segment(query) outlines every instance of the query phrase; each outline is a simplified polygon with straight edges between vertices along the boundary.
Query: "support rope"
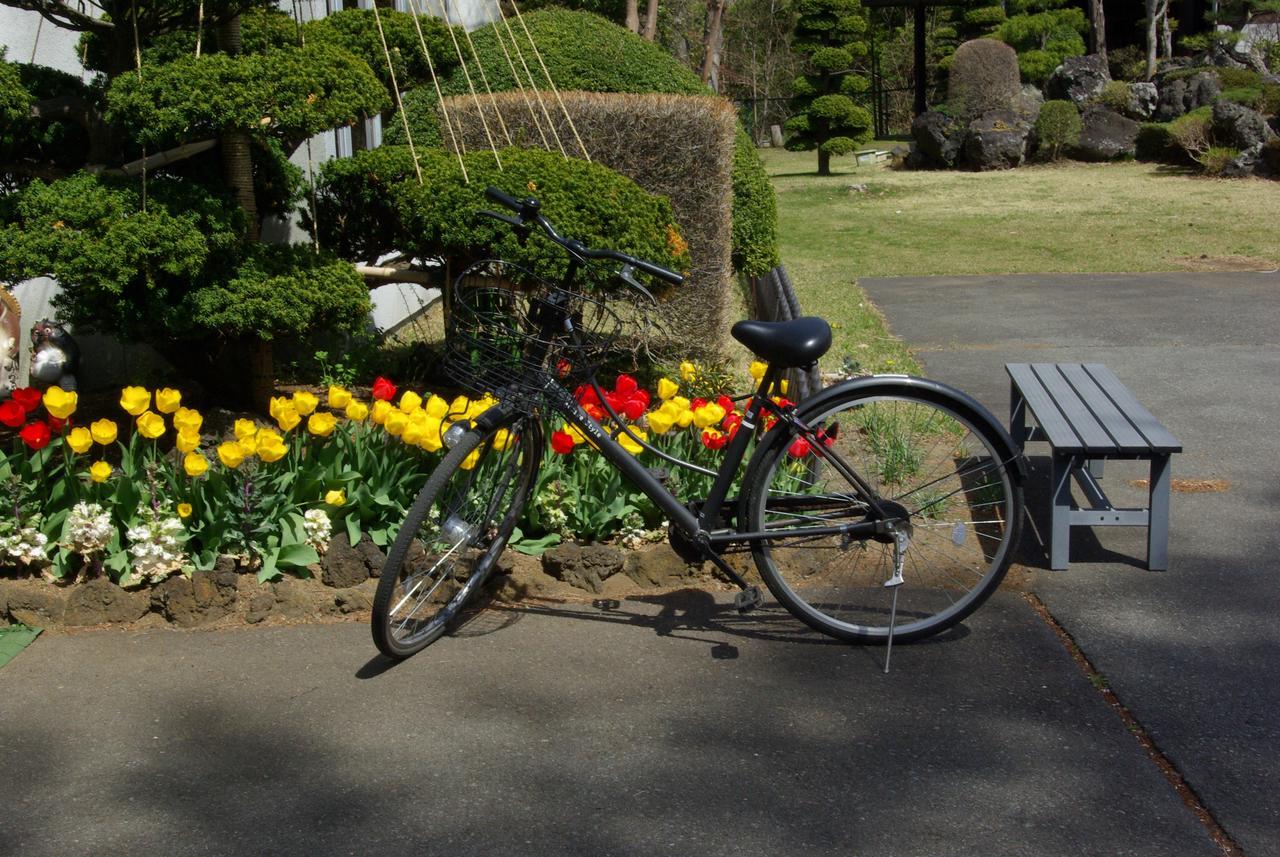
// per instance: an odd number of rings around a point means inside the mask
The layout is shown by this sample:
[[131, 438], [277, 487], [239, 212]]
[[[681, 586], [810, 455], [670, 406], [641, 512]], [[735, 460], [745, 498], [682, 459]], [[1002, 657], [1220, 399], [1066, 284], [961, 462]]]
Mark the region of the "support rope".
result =
[[201, 56], [204, 12], [204, 0], [200, 0], [197, 12], [197, 36], [195, 48], [195, 55], [197, 58]]
[[[310, 211], [312, 227], [311, 232], [313, 251], [319, 254], [320, 246], [318, 237], [319, 233], [316, 193], [316, 185], [314, 173], [314, 161], [310, 136], [305, 142], [307, 157], [308, 195], [308, 206]], [[302, 23], [302, 12], [300, 0], [292, 0], [295, 25], [300, 47], [305, 48], [305, 35]], [[314, 0], [308, 0], [312, 6], [312, 17], [314, 18]]]
[[551, 146], [544, 131], [540, 120], [529, 97], [526, 89], [506, 47], [506, 43], [499, 28], [495, 26], [493, 30], [496, 40], [501, 48], [516, 85], [526, 105], [534, 125], [538, 132], [544, 147], [547, 151], [551, 151]]
[[464, 34], [469, 45], [471, 53], [479, 70], [483, 84], [509, 147], [514, 145], [511, 136], [501, 112], [498, 107], [495, 97], [487, 79], [486, 73], [469, 31], [464, 28]]
[[[421, 48], [426, 59], [432, 80], [443, 115], [449, 133], [465, 184], [469, 184], [469, 178], [463, 157], [464, 148], [456, 132], [442, 93], [430, 54], [427, 47], [420, 23], [420, 11], [416, 0], [408, 0], [410, 10], [419, 39]], [[445, 25], [449, 26], [446, 19]]]
[[590, 156], [562, 99], [558, 89], [553, 81], [529, 30], [525, 23], [516, 0], [510, 0], [522, 29], [529, 41], [530, 45], [552, 91], [586, 160], [591, 163]]
[[533, 75], [529, 68], [515, 35], [505, 14], [499, 2], [497, 7], [501, 18], [505, 26], [517, 55], [530, 83], [530, 87], [534, 93], [547, 124], [563, 157], [567, 160], [568, 156], [556, 127], [547, 109], [541, 92], [538, 88]]
[[452, 27], [449, 23], [447, 11], [444, 5], [444, 0], [439, 0], [443, 20], [452, 40], [471, 95], [487, 139], [500, 171], [504, 169], [494, 140], [467, 66], [466, 60]]
[[372, 6], [382, 48], [387, 64], [397, 107], [400, 114], [418, 182], [420, 186], [424, 184], [423, 178], [407, 117], [404, 110], [392, 60], [386, 40], [377, 4], [375, 2]]
[[[137, 11], [137, 0], [132, 3], [132, 27], [135, 45], [135, 60], [138, 79], [140, 86], [143, 82], [143, 74]], [[141, 150], [143, 158], [141, 177], [141, 207], [144, 214], [147, 210], [147, 176], [146, 163], [147, 153], [146, 146], [142, 145]]]

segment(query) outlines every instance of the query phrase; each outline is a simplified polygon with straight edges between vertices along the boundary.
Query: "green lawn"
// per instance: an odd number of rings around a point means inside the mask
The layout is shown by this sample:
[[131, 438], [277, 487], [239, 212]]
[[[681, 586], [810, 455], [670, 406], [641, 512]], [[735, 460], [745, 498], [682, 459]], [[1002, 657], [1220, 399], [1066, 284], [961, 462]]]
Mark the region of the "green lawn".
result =
[[[823, 367], [837, 369], [847, 355], [871, 371], [919, 371], [901, 346], [885, 333], [881, 320], [856, 284], [858, 277], [1069, 272], [1133, 272], [1199, 269], [1273, 269], [1280, 263], [1280, 183], [1263, 180], [1210, 180], [1155, 165], [1127, 163], [1089, 165], [1069, 162], [990, 173], [893, 171], [885, 167], [855, 167], [851, 158], [833, 159], [834, 176], [817, 177], [815, 154], [767, 150], [761, 152], [777, 193], [781, 251], [805, 311], [826, 316], [838, 325], [836, 342]], [[866, 185], [862, 192], [849, 189], [853, 184]]]

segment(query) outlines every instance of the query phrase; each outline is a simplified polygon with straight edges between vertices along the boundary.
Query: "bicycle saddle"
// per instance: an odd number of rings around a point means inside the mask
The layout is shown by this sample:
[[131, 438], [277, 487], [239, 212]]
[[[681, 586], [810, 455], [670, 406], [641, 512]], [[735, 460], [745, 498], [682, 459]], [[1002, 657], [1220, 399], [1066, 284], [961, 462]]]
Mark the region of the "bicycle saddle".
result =
[[730, 331], [734, 338], [767, 362], [780, 368], [793, 368], [811, 365], [827, 352], [832, 342], [832, 333], [829, 325], [824, 319], [817, 317], [802, 317], [791, 321], [773, 322], [746, 320], [737, 322]]

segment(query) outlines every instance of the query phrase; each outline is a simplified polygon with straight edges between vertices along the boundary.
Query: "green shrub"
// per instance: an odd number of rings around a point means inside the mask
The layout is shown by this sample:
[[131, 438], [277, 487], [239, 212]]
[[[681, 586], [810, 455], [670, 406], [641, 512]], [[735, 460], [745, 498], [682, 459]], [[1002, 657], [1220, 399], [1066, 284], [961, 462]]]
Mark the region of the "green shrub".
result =
[[1134, 82], [1146, 80], [1146, 60], [1145, 51], [1139, 45], [1131, 45], [1107, 51], [1107, 60], [1110, 74], [1114, 80]]
[[1220, 175], [1240, 154], [1239, 150], [1231, 147], [1217, 146], [1211, 146], [1199, 159], [1205, 173], [1212, 176]]
[[749, 276], [757, 276], [765, 273], [780, 263], [777, 239], [777, 208], [775, 195], [758, 153], [744, 130], [738, 129], [734, 152], [734, 161], [732, 173], [733, 193], [733, 239], [732, 262], [734, 269]]
[[1260, 87], [1238, 87], [1230, 89], [1226, 89], [1221, 92], [1221, 98], [1255, 110], [1262, 106], [1262, 91]]
[[1211, 146], [1212, 107], [1205, 106], [1189, 112], [1169, 123], [1168, 132], [1178, 147], [1190, 158], [1198, 163], [1202, 163], [1202, 159]]
[[1065, 100], [1049, 100], [1044, 103], [1034, 125], [1034, 131], [1042, 150], [1046, 151], [1049, 158], [1056, 160], [1063, 149], [1078, 144], [1082, 128], [1081, 116], [1073, 102]]
[[317, 197], [320, 244], [348, 258], [372, 259], [396, 249], [423, 258], [444, 257], [453, 271], [480, 258], [499, 257], [521, 264], [552, 280], [564, 274], [568, 257], [545, 238], [535, 236], [522, 246], [509, 226], [476, 215], [479, 210], [494, 207], [482, 194], [485, 187], [493, 184], [515, 194], [535, 192], [556, 227], [590, 245], [614, 248], [677, 270], [685, 269], [688, 262], [668, 200], [644, 192], [633, 182], [605, 167], [537, 149], [501, 149], [503, 169], [499, 170], [490, 151], [473, 152], [464, 156], [470, 183], [464, 181], [455, 155], [434, 148], [417, 153], [425, 182], [419, 185], [407, 147], [386, 145], [348, 158], [329, 161], [322, 167]]
[[994, 5], [965, 11], [963, 15], [963, 22], [970, 27], [994, 27], [1004, 22], [1007, 16], [1003, 7], [999, 5]]
[[1185, 161], [1182, 151], [1172, 135], [1168, 123], [1143, 123], [1140, 127], [1135, 142], [1135, 157], [1137, 161], [1158, 162], [1180, 162]]
[[1280, 177], [1280, 138], [1274, 138], [1263, 144], [1259, 158], [1259, 162], [1262, 166], [1264, 171], [1268, 173], [1273, 177]]
[[1127, 83], [1120, 81], [1111, 81], [1105, 85], [1096, 98], [1097, 102], [1106, 106], [1117, 112], [1124, 113], [1128, 108], [1130, 100], [1130, 91]]

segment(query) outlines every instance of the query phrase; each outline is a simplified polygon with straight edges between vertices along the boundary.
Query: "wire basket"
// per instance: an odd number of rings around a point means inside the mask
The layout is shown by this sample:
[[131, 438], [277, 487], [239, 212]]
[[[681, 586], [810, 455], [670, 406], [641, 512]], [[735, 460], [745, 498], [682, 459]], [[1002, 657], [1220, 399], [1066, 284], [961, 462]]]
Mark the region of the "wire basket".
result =
[[[446, 331], [446, 367], [451, 379], [474, 395], [497, 394], [506, 401], [534, 405], [544, 402], [549, 381], [571, 388], [592, 376], [606, 359], [622, 330], [622, 320], [604, 301], [554, 285], [523, 268], [500, 260], [484, 260], [467, 267], [455, 281]], [[558, 318], [561, 312], [572, 321], [572, 330], [548, 330], [548, 319]]]

